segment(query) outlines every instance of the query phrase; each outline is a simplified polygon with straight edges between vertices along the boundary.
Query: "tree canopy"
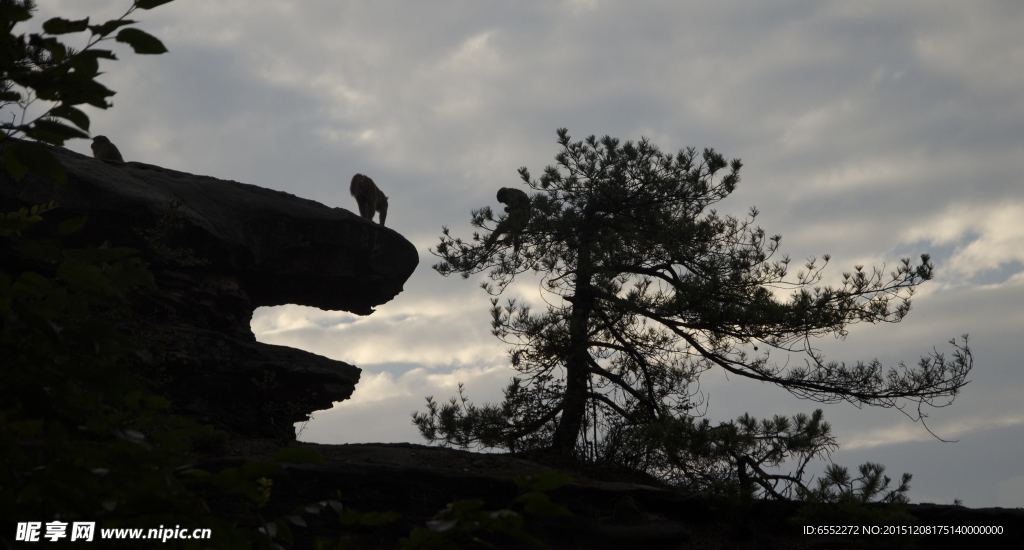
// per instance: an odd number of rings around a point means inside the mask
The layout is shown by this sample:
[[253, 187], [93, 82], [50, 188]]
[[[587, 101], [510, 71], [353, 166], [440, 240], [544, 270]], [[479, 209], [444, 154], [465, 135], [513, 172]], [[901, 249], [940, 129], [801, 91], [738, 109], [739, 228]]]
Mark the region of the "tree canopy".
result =
[[[451, 444], [552, 449], [563, 455], [579, 455], [599, 443], [598, 426], [604, 431], [603, 453], [612, 453], [616, 432], [694, 416], [702, 402], [696, 383], [701, 373], [717, 367], [737, 376], [774, 384], [803, 399], [907, 409], [948, 405], [966, 383], [973, 361], [966, 339], [954, 345], [952, 360], [935, 351], [913, 367], [885, 368], [878, 360], [850, 364], [827, 360], [812, 344], [813, 338], [828, 335], [845, 337], [852, 323], [897, 323], [909, 313], [914, 289], [933, 276], [934, 265], [925, 253], [916, 264], [905, 258], [891, 272], [854, 266], [836, 287], [821, 284], [830, 257], [812, 258], [792, 277], [789, 256], [779, 256], [780, 235], [770, 236], [754, 224], [758, 211], [752, 207], [745, 219], [719, 214], [713, 207], [736, 189], [742, 164], [710, 149], [687, 148], [671, 156], [644, 139], [632, 144], [609, 137], [572, 142], [566, 129], [559, 129], [556, 162], [536, 181], [525, 167], [518, 170], [524, 185], [532, 191], [530, 216], [515, 239], [489, 239], [511, 213], [497, 218], [488, 206], [472, 212], [471, 224], [480, 230], [468, 241], [451, 236], [447, 226], [434, 253], [441, 261], [433, 268], [443, 275], [487, 273], [483, 288], [496, 297], [523, 272], [539, 273], [546, 307], [541, 314], [511, 299], [502, 307], [492, 298], [492, 333], [511, 345], [511, 364], [522, 376], [513, 379], [500, 406], [476, 407], [463, 398], [440, 407], [429, 397], [427, 413], [414, 413], [414, 421], [427, 439]], [[802, 364], [789, 361], [792, 353], [803, 354]]]

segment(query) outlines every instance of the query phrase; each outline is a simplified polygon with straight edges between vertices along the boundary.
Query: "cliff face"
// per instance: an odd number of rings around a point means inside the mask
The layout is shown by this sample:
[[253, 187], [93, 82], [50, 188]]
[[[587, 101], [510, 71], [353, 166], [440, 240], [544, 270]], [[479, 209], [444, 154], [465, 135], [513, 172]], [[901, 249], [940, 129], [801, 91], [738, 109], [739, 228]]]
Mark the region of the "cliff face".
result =
[[[159, 291], [134, 297], [132, 317], [122, 325], [154, 358], [140, 367], [145, 379], [159, 392], [172, 399], [179, 411], [237, 434], [294, 439], [293, 423], [307, 419], [309, 414], [350, 397], [361, 371], [356, 367], [296, 349], [256, 342], [249, 323], [256, 307], [295, 304], [367, 315], [377, 306], [394, 298], [415, 269], [419, 258], [413, 245], [399, 234], [341, 208], [333, 208], [283, 192], [136, 163], [110, 163], [51, 147], [68, 172], [69, 184], [64, 187], [31, 175], [16, 183], [0, 170], [0, 213], [53, 200], [59, 208], [45, 215], [47, 223], [88, 214], [89, 224], [73, 238], [80, 244], [97, 246], [104, 242], [138, 249], [154, 275]], [[339, 197], [347, 197], [347, 182], [339, 180]]]

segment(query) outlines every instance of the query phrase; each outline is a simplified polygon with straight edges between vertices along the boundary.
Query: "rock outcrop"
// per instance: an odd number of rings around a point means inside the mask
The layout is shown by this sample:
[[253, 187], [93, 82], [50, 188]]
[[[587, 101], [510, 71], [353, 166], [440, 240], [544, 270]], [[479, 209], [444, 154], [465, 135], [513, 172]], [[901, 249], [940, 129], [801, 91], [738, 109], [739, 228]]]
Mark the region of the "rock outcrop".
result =
[[[155, 277], [159, 291], [135, 297], [132, 318], [122, 325], [154, 358], [143, 367], [147, 381], [159, 392], [172, 399], [178, 411], [236, 434], [294, 439], [293, 424], [350, 396], [359, 377], [359, 368], [299, 350], [256, 342], [249, 324], [256, 307], [295, 304], [366, 315], [398, 294], [419, 263], [415, 247], [395, 231], [364, 219], [343, 208], [333, 208], [279, 191], [137, 163], [104, 162], [57, 147], [50, 148], [68, 171], [69, 185], [62, 186], [30, 174], [18, 183], [0, 169], [0, 212], [52, 201], [59, 207], [45, 216], [48, 224], [87, 213], [89, 222], [74, 238], [79, 244], [98, 245], [105, 241], [138, 249]], [[347, 185], [339, 180], [339, 196], [347, 196]]]

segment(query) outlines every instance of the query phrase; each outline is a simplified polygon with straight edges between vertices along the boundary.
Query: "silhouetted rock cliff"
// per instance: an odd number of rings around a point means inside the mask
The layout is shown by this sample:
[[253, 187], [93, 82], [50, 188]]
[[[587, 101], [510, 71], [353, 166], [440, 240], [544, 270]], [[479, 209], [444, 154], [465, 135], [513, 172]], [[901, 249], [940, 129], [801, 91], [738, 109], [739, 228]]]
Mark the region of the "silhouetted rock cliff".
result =
[[[51, 149], [68, 171], [69, 184], [63, 187], [30, 174], [17, 183], [0, 170], [0, 212], [52, 201], [59, 207], [45, 216], [47, 226], [85, 213], [89, 220], [84, 229], [72, 237], [74, 244], [97, 246], [108, 240], [112, 245], [137, 248], [154, 275], [159, 291], [133, 298], [133, 316], [121, 324], [152, 356], [152, 361], [139, 365], [148, 383], [173, 400], [178, 411], [236, 434], [294, 439], [293, 423], [350, 396], [359, 377], [359, 368], [296, 349], [256, 342], [249, 323], [256, 307], [295, 304], [366, 315], [396, 296], [419, 263], [415, 247], [395, 231], [367, 221], [345, 209], [330, 207], [280, 191], [137, 163], [104, 162], [57, 147]], [[338, 181], [338, 198], [348, 197], [345, 178]]]

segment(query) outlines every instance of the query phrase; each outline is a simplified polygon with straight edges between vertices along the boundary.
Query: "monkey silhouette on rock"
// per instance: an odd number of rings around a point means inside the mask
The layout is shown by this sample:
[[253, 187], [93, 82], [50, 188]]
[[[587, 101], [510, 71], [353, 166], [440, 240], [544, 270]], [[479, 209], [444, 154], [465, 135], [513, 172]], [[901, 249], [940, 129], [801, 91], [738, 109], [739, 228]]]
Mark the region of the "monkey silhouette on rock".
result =
[[94, 137], [91, 146], [93, 152], [94, 158], [112, 161], [125, 162], [117, 147], [105, 136], [99, 135]]
[[384, 195], [370, 177], [358, 173], [351, 179], [350, 190], [351, 195], [356, 199], [361, 217], [372, 221], [375, 213], [380, 212], [380, 225], [385, 225], [385, 221], [388, 209], [388, 197]]
[[512, 240], [514, 249], [517, 253], [521, 245], [521, 233], [529, 222], [531, 211], [531, 200], [526, 193], [518, 189], [502, 187], [497, 194], [497, 200], [506, 205], [504, 210], [507, 214], [506, 218], [500, 222], [487, 239], [485, 246], [488, 250], [496, 243], [499, 236], [506, 233]]

